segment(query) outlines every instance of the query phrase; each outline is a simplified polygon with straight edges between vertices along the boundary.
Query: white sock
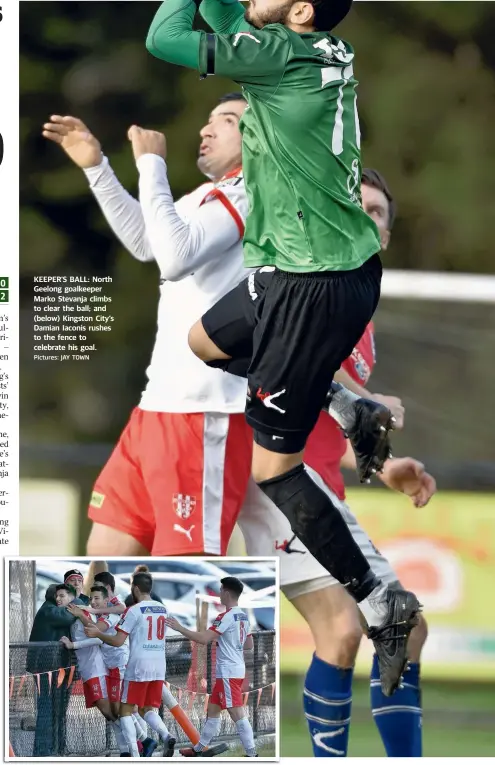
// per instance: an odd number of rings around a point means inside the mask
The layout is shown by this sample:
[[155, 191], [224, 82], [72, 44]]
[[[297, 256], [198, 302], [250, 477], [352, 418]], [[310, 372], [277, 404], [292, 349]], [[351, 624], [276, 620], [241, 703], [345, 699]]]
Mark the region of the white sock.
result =
[[133, 713], [132, 716], [134, 723], [138, 742], [139, 741], [144, 741], [148, 736], [147, 731], [147, 727], [146, 723], [141, 716], [137, 713]]
[[369, 627], [376, 627], [381, 625], [388, 613], [388, 604], [386, 599], [387, 585], [380, 583], [370, 594], [370, 595], [358, 604], [359, 608], [363, 614], [367, 622]]
[[245, 717], [236, 722], [236, 727], [242, 743], [249, 758], [250, 757], [256, 757], [256, 752], [252, 727], [248, 719]]
[[214, 718], [207, 718], [206, 722], [202, 730], [199, 742], [193, 747], [195, 751], [200, 751], [209, 745], [212, 739], [218, 735], [221, 722], [220, 717], [216, 717]]
[[134, 722], [132, 716], [124, 716], [119, 720], [122, 733], [129, 748], [130, 753], [132, 757], [140, 757], [137, 745], [136, 732]]
[[144, 714], [144, 719], [153, 730], [158, 733], [162, 741], [166, 742], [170, 736], [170, 732], [155, 710], [150, 710]]
[[120, 726], [119, 721], [113, 721], [112, 724], [114, 731], [115, 736], [118, 749], [120, 753], [124, 753], [129, 752], [129, 748]]

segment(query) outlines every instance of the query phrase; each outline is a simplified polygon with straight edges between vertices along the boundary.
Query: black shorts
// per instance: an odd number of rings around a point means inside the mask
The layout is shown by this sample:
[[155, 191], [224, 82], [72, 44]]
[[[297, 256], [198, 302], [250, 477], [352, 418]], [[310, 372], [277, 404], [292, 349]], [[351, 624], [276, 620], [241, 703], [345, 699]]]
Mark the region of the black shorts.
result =
[[295, 274], [267, 268], [258, 270], [218, 302], [203, 318], [203, 325], [208, 335], [223, 352], [234, 358], [252, 357], [248, 372], [248, 398], [245, 417], [255, 432], [255, 440], [267, 448], [282, 453], [293, 453], [303, 450], [307, 439], [317, 421], [334, 375], [351, 353], [363, 334], [376, 309], [379, 299], [382, 270], [379, 256], [375, 255], [358, 269], [351, 271]]

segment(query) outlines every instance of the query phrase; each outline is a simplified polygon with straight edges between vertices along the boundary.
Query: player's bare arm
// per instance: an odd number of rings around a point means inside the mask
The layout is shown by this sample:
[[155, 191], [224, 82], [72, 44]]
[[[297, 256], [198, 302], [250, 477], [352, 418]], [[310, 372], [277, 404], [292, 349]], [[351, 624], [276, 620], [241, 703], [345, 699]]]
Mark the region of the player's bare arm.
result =
[[[425, 466], [420, 462], [410, 457], [403, 458], [390, 458], [385, 463], [383, 472], [379, 474], [379, 479], [389, 488], [404, 494], [409, 497], [416, 507], [425, 507], [436, 492], [436, 481], [430, 474], [425, 471]], [[355, 455], [348, 443], [346, 453], [341, 461], [341, 466], [350, 469], [355, 469]]]
[[243, 648], [244, 652], [249, 652], [253, 650], [254, 648], [254, 642], [253, 637], [250, 633], [246, 638]]
[[178, 622], [178, 620], [172, 617], [167, 617], [165, 620], [166, 625], [194, 642], [205, 645], [209, 644], [218, 638], [218, 636], [213, 630], [193, 631], [186, 628]]

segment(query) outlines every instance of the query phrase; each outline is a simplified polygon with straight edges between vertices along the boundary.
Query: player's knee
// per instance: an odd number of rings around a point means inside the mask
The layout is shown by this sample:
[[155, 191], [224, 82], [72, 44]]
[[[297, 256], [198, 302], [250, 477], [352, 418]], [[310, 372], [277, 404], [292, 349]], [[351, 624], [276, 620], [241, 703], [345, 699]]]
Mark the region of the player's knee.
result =
[[326, 622], [315, 636], [316, 652], [319, 657], [330, 664], [343, 668], [350, 668], [354, 665], [363, 634], [355, 606], [352, 602], [349, 607]]
[[408, 643], [408, 654], [409, 660], [415, 663], [420, 661], [421, 652], [428, 636], [428, 626], [426, 620], [421, 613], [419, 615], [419, 619], [418, 623], [411, 632]]
[[278, 500], [284, 492], [285, 476], [290, 480], [294, 469], [303, 471], [302, 458], [302, 453], [296, 450], [292, 453], [281, 453], [269, 450], [270, 444], [279, 441], [271, 441], [272, 436], [265, 435], [266, 445], [260, 444], [260, 433], [256, 433], [256, 442], [253, 449], [252, 470], [251, 469], [253, 479], [267, 496], [278, 505]]

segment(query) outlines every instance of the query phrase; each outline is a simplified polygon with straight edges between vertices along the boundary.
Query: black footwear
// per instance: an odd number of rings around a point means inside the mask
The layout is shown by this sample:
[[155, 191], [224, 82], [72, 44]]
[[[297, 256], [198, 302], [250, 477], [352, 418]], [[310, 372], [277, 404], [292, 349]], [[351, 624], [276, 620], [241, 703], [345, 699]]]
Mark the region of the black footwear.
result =
[[375, 401], [361, 398], [355, 401], [354, 405], [356, 418], [353, 426], [345, 431], [345, 435], [349, 438], [356, 457], [358, 477], [361, 483], [369, 483], [372, 475], [382, 470], [385, 462], [391, 455], [389, 432], [395, 428], [395, 419], [388, 408]]
[[120, 753], [120, 757], [130, 757], [132, 756], [131, 753], [127, 752], [123, 753]]
[[142, 748], [143, 746], [141, 757], [152, 757], [153, 754], [159, 743], [150, 737], [147, 737], [142, 743]]
[[412, 629], [418, 623], [418, 614], [421, 609], [421, 605], [413, 593], [402, 590], [388, 590], [386, 596], [388, 607], [388, 614], [380, 626], [368, 628], [368, 636], [373, 642], [378, 659], [381, 685], [383, 694], [388, 697], [392, 695], [400, 685], [403, 673], [407, 664], [407, 642]]
[[174, 755], [174, 751], [176, 743], [176, 739], [174, 737], [170, 736], [169, 737], [165, 745], [164, 750], [163, 756], [166, 757], [173, 757]]

